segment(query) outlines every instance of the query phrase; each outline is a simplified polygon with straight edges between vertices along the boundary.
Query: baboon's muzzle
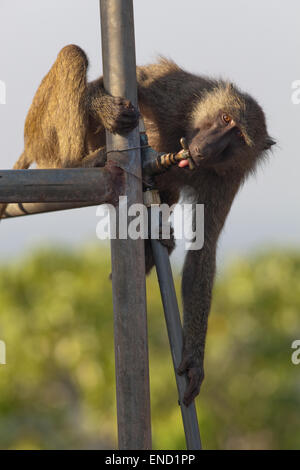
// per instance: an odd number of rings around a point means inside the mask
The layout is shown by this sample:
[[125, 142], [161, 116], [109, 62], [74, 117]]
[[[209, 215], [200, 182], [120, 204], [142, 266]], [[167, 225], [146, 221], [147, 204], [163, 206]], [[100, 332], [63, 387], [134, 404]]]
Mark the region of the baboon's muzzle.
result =
[[214, 125], [208, 129], [200, 131], [192, 140], [189, 146], [190, 153], [196, 165], [200, 165], [203, 161], [213, 159], [220, 157], [230, 144], [233, 138], [234, 132], [236, 129], [236, 125], [226, 126], [228, 127], [223, 127], [216, 125]]

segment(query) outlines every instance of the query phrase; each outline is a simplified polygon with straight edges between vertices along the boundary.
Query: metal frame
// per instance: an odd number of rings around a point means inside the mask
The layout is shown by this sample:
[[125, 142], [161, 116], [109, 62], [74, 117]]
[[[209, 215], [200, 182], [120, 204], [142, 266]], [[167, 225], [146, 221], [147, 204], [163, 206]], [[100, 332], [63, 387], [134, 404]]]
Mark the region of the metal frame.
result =
[[[116, 374], [119, 449], [151, 449], [151, 428], [146, 303], [144, 240], [119, 240], [111, 242]], [[143, 203], [141, 171], [140, 136], [137, 128], [125, 137], [107, 133], [106, 137], [108, 154], [108, 162], [105, 168], [38, 170], [0, 170], [0, 203], [13, 203], [6, 209], [6, 217], [11, 217], [109, 203], [116, 204], [118, 195], [127, 195], [129, 203]], [[104, 84], [107, 91], [113, 95], [125, 97], [137, 106], [137, 96], [133, 6], [132, 0], [99, 0], [100, 4]], [[181, 359], [182, 347], [182, 331], [179, 312], [167, 249], [156, 240], [151, 241], [159, 281], [175, 372], [184, 427], [188, 450], [201, 449], [201, 444], [194, 402], [188, 409], [182, 402], [187, 378], [178, 376], [176, 371]], [[121, 153], [115, 149], [129, 149]]]

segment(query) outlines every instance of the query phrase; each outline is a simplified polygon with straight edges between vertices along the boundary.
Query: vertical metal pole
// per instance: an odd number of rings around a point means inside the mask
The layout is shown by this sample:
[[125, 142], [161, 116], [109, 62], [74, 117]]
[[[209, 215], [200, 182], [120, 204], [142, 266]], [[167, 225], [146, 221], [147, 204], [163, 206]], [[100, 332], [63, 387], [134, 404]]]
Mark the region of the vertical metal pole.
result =
[[[147, 336], [145, 269], [144, 243], [142, 239], [134, 240], [120, 238], [111, 242], [113, 300], [117, 397], [118, 437], [120, 449], [151, 449], [151, 430], [148, 351]], [[132, 0], [100, 0], [103, 67], [105, 88], [111, 95], [125, 97], [137, 106], [137, 96], [133, 6]], [[139, 131], [136, 129], [125, 137], [106, 133], [109, 166], [121, 167], [124, 171], [122, 175], [128, 207], [133, 203], [142, 203], [141, 164], [140, 150], [129, 150], [125, 153], [110, 152], [119, 149], [139, 147], [140, 143]]]

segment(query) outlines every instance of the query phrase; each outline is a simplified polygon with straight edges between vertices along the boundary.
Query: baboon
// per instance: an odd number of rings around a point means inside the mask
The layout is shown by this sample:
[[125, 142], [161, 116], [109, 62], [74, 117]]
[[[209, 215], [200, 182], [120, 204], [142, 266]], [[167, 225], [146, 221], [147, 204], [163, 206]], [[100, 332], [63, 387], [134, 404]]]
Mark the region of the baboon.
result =
[[[236, 193], [247, 177], [264, 157], [274, 142], [268, 135], [263, 111], [255, 100], [230, 83], [194, 75], [185, 71], [169, 60], [162, 59], [156, 64], [137, 68], [139, 110], [144, 119], [150, 145], [159, 152], [178, 152], [180, 148], [180, 138], [185, 137], [196, 168], [192, 171], [177, 166], [156, 178], [162, 201], [172, 206], [178, 199], [180, 194], [188, 193], [195, 203], [204, 204], [205, 226], [204, 247], [200, 250], [188, 251], [185, 259], [182, 278], [184, 346], [179, 374], [187, 373], [189, 381], [183, 402], [188, 406], [199, 392], [204, 376], [203, 362], [208, 316], [210, 308], [215, 270], [215, 263], [217, 242]], [[85, 54], [78, 46], [70, 45], [61, 50], [53, 66], [42, 82], [34, 98], [25, 123], [25, 149], [14, 168], [28, 168], [34, 161], [39, 168], [91, 166], [103, 165], [105, 161], [105, 130], [121, 133], [127, 132], [137, 125], [139, 113], [126, 99], [112, 97], [104, 91], [102, 78], [87, 84], [86, 77], [88, 62]], [[151, 269], [153, 262], [148, 246], [147, 253], [147, 272]]]

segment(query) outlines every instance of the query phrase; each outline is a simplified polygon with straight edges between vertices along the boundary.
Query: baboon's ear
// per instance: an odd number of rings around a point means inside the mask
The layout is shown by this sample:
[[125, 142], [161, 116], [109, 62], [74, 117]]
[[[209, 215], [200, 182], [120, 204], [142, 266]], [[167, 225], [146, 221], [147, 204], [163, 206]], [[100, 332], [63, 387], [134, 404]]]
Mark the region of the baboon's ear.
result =
[[269, 136], [267, 136], [265, 142], [264, 150], [269, 150], [272, 146], [276, 144], [276, 141]]

